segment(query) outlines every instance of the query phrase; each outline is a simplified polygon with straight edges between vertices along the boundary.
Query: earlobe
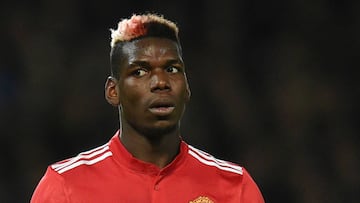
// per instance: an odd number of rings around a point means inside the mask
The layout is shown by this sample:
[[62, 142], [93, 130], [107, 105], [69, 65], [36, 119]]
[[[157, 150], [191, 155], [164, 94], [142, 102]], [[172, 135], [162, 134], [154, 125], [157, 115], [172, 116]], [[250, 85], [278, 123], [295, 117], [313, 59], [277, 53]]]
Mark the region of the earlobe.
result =
[[119, 94], [117, 84], [118, 83], [117, 79], [111, 76], [109, 76], [105, 84], [105, 97], [109, 104], [110, 104], [116, 107], [117, 106], [120, 104], [119, 99]]

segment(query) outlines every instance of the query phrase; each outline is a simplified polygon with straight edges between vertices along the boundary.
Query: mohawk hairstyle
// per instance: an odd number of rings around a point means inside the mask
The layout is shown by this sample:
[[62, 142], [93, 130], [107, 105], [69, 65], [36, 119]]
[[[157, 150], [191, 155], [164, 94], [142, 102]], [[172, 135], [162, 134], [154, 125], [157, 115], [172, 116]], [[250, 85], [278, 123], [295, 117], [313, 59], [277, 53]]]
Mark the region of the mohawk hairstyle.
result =
[[114, 47], [117, 42], [130, 41], [137, 38], [145, 36], [155, 36], [166, 37], [178, 41], [178, 28], [176, 24], [166, 19], [162, 16], [154, 14], [150, 14], [138, 15], [134, 14], [130, 19], [124, 19], [118, 23], [118, 28], [115, 30], [111, 29], [112, 34], [111, 35], [112, 38], [111, 43], [111, 47]]
[[131, 18], [127, 19], [122, 19], [118, 24], [118, 28], [115, 30], [110, 28], [111, 34], [111, 44], [110, 42], [111, 50], [110, 56], [111, 64], [111, 75], [118, 79], [119, 73], [119, 65], [121, 61], [121, 49], [125, 42], [129, 42], [146, 37], [155, 37], [166, 38], [175, 41], [178, 45], [181, 51], [180, 39], [179, 41], [178, 32], [179, 30], [176, 24], [173, 22], [164, 18], [163, 16], [149, 13], [141, 15], [134, 14]]

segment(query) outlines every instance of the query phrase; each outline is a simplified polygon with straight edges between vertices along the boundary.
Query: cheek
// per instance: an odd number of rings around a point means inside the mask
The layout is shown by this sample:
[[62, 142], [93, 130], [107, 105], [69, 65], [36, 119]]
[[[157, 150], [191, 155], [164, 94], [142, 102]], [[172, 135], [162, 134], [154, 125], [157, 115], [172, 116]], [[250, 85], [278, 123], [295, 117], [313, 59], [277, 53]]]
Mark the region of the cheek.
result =
[[143, 98], [144, 90], [144, 84], [140, 82], [138, 82], [132, 79], [127, 79], [126, 81], [125, 79], [121, 89], [120, 90], [120, 100], [123, 106], [124, 105], [128, 105], [133, 106], [137, 104], [137, 103], [141, 103], [141, 99]]
[[175, 81], [173, 85], [172, 86], [174, 89], [176, 86], [177, 91], [182, 95], [186, 95], [188, 87], [187, 83], [185, 79], [186, 78], [178, 78], [177, 80], [173, 80]]

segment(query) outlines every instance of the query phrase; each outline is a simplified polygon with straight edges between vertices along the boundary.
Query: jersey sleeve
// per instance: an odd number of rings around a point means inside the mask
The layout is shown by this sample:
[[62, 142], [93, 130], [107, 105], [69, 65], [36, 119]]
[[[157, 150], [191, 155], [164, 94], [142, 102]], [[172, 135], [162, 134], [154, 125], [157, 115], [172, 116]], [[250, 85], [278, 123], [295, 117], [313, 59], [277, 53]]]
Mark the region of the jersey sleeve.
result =
[[33, 194], [30, 202], [33, 203], [64, 203], [69, 202], [68, 197], [65, 190], [64, 181], [62, 177], [57, 173], [49, 166], [45, 174], [40, 181], [35, 190]]
[[243, 186], [241, 189], [241, 203], [265, 203], [264, 199], [257, 185], [245, 168], [243, 168]]

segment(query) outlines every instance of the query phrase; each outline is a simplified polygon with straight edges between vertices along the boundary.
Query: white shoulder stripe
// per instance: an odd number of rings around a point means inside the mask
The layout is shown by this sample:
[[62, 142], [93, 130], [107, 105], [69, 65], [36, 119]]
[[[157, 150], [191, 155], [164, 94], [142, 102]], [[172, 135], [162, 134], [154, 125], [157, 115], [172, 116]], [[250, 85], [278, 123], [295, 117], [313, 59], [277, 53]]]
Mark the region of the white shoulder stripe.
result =
[[102, 145], [93, 149], [83, 152], [79, 153], [84, 155], [86, 154], [89, 154], [93, 152], [108, 146], [109, 144], [110, 143], [106, 143]]
[[189, 148], [188, 153], [202, 163], [210, 166], [214, 166], [218, 168], [219, 169], [235, 173], [242, 175], [243, 174], [243, 170], [240, 166], [230, 163], [229, 162], [217, 159], [211, 155], [204, 152], [193, 147], [189, 145]]
[[225, 166], [234, 168], [238, 170], [242, 170], [242, 167], [230, 162], [218, 159], [217, 159], [213, 156], [203, 151], [193, 147], [194, 146], [189, 145], [189, 147], [192, 151], [196, 152], [199, 156], [207, 160], [213, 161], [218, 164], [222, 166]]
[[59, 174], [63, 173], [69, 170], [79, 166], [82, 165], [92, 165], [105, 159], [110, 156], [112, 156], [112, 152], [110, 151], [107, 152], [100, 156], [94, 159], [90, 160], [81, 160], [71, 165], [65, 167], [59, 170], [58, 171]]
[[109, 146], [107, 145], [103, 145], [103, 146], [96, 148], [92, 150], [86, 151], [88, 152], [83, 152], [77, 155], [77, 156], [70, 159], [61, 163], [53, 164], [51, 167], [56, 171], [58, 171], [65, 167], [66, 167], [76, 162], [81, 159], [89, 159], [98, 155], [105, 152], [105, 151], [109, 150]]

